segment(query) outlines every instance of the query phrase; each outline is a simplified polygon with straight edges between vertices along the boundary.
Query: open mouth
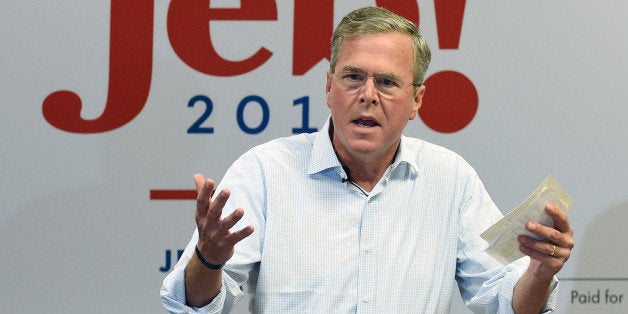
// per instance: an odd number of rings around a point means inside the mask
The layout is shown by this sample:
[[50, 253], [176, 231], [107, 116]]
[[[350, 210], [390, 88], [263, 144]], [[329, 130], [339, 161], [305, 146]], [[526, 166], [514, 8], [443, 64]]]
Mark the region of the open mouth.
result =
[[356, 120], [351, 121], [359, 126], [366, 127], [372, 127], [379, 126], [379, 122], [378, 124], [376, 121], [368, 119], [354, 119]]

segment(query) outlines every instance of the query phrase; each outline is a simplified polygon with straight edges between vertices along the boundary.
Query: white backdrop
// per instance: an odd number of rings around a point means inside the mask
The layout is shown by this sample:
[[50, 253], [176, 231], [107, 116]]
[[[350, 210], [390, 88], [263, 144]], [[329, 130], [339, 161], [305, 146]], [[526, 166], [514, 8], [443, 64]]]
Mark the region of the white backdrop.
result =
[[[222, 76], [194, 70], [188, 57], [181, 57], [174, 40], [202, 48], [202, 38], [176, 28], [196, 21], [171, 7], [183, 1], [152, 1], [134, 1], [139, 13], [124, 7], [126, 1], [112, 1], [131, 16], [113, 19], [115, 25], [122, 26], [117, 39], [138, 35], [124, 51], [131, 55], [109, 82], [110, 59], [110, 39], [113, 10], [109, 2], [92, 0], [40, 1], [0, 1], [0, 126], [2, 133], [0, 168], [0, 312], [12, 313], [163, 313], [158, 296], [161, 282], [192, 234], [194, 203], [185, 195], [158, 201], [160, 191], [193, 189], [192, 175], [198, 172], [219, 180], [230, 163], [248, 148], [276, 137], [291, 135], [294, 127], [320, 128], [328, 114], [323, 94], [328, 61], [314, 48], [326, 43], [329, 31], [346, 12], [376, 1], [323, 1], [308, 9], [306, 1], [270, 1], [267, 11], [254, 8], [247, 15], [270, 13], [263, 21], [242, 21], [241, 17], [212, 21], [205, 37], [222, 59], [237, 61], [247, 59], [263, 47], [272, 54], [265, 62], [239, 74], [223, 74], [234, 66], [224, 67]], [[461, 26], [446, 20], [438, 26], [433, 1], [418, 1], [418, 11], [404, 13], [420, 17], [420, 27], [433, 50], [433, 62], [428, 75], [426, 108], [451, 105], [451, 112], [428, 115], [410, 122], [405, 134], [441, 144], [463, 155], [477, 170], [497, 205], [506, 213], [518, 205], [550, 173], [575, 199], [570, 216], [577, 245], [569, 262], [561, 272], [560, 313], [628, 312], [627, 232], [624, 225], [628, 220], [628, 149], [625, 138], [628, 133], [628, 31], [628, 1], [467, 1]], [[436, 73], [453, 70], [466, 76], [477, 92], [477, 111], [464, 121], [464, 101], [451, 98], [469, 91], [458, 86], [443, 87]], [[44, 114], [44, 100], [57, 90], [71, 90], [80, 96], [82, 122], [66, 123], [79, 117], [66, 111], [64, 102]], [[213, 133], [188, 133], [188, 129], [201, 118], [210, 103], [212, 111], [200, 128], [213, 128]], [[438, 32], [453, 33], [461, 31], [452, 48], [440, 47]], [[448, 122], [463, 118], [455, 129], [440, 133], [426, 124]], [[125, 123], [102, 122], [100, 131], [67, 131], [71, 126], [94, 125], [107, 118]], [[239, 8], [240, 1], [211, 1], [211, 8]], [[384, 6], [394, 2], [404, 8], [416, 7], [416, 1], [379, 1]], [[120, 21], [134, 21], [151, 27], [143, 32]], [[50, 121], [55, 112], [61, 115], [63, 127], [53, 126]], [[148, 80], [147, 100], [141, 100], [140, 85]], [[169, 21], [168, 7], [184, 17]], [[466, 312], [457, 298], [451, 312]], [[438, 12], [451, 17], [454, 9], [439, 7]], [[107, 101], [110, 87], [122, 94]], [[130, 108], [138, 109], [137, 116], [123, 118]], [[295, 32], [296, 19], [309, 27]], [[241, 1], [257, 7], [262, 1]], [[298, 74], [292, 62], [306, 69]], [[215, 11], [215, 16], [225, 16], [227, 11]], [[303, 112], [308, 112], [308, 123], [304, 123]], [[129, 97], [140, 93], [140, 101]]]

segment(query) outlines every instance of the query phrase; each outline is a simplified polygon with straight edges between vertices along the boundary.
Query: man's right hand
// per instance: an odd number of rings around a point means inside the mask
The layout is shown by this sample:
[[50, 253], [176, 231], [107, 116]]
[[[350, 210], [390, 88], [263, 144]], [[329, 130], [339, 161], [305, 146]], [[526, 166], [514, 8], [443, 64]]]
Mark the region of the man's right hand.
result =
[[235, 244], [251, 234], [253, 231], [253, 226], [248, 226], [240, 230], [233, 232], [230, 229], [241, 219], [244, 214], [243, 208], [238, 208], [232, 213], [223, 219], [221, 219], [223, 208], [231, 192], [227, 190], [221, 190], [214, 201], [210, 201], [215, 191], [215, 185], [214, 181], [210, 179], [205, 179], [201, 174], [195, 174], [194, 179], [198, 195], [197, 198], [197, 205], [195, 213], [195, 219], [199, 233], [198, 248], [207, 261], [217, 265], [224, 264], [233, 254]]
[[[253, 226], [248, 226], [233, 233], [230, 229], [244, 216], [244, 209], [238, 208], [225, 218], [221, 219], [223, 208], [230, 194], [228, 190], [221, 190], [215, 200], [211, 200], [215, 191], [215, 184], [213, 180], [204, 178], [201, 174], [195, 174], [194, 179], [198, 195], [195, 216], [199, 237], [197, 246], [203, 257], [210, 263], [217, 265], [223, 264], [233, 256], [235, 244], [253, 233]], [[209, 269], [194, 255], [187, 265], [185, 274], [186, 294], [186, 304], [193, 307], [201, 307], [209, 303], [219, 293], [222, 283], [222, 270]]]

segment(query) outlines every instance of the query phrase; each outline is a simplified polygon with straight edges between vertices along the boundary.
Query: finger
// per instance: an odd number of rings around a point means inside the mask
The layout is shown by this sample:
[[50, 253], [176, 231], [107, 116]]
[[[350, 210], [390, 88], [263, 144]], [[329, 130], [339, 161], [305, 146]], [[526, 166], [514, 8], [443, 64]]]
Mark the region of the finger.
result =
[[232, 213], [223, 219], [221, 223], [221, 229], [226, 230], [224, 231], [229, 230], [242, 218], [244, 214], [244, 210], [242, 208], [238, 208]]
[[233, 245], [234, 245], [242, 240], [252, 234], [254, 230], [253, 226], [248, 226], [240, 230], [234, 232], [225, 238], [225, 240], [230, 242], [232, 246]]
[[534, 221], [529, 221], [531, 222], [526, 223], [526, 228], [531, 232], [541, 237], [546, 239], [550, 242], [564, 246], [565, 246], [567, 241], [564, 240], [566, 236], [553, 227], [549, 227]]
[[562, 266], [565, 262], [565, 259], [559, 257], [551, 256], [545, 252], [538, 251], [529, 247], [524, 245], [520, 245], [519, 248], [521, 252], [528, 256], [532, 259], [540, 262], [549, 266], [554, 269], [553, 273], [556, 273]]
[[195, 184], [197, 189], [197, 213], [202, 216], [206, 214], [209, 207], [210, 198], [213, 193], [214, 189], [214, 181], [210, 179], [205, 179], [201, 174], [196, 174], [194, 177]]
[[195, 184], [197, 192], [199, 192], [203, 185], [206, 180], [203, 176], [204, 175], [199, 174], [195, 174], [193, 177]]
[[574, 248], [573, 233], [568, 222], [566, 214], [557, 207], [552, 205], [547, 205], [546, 210], [555, 222], [553, 227], [546, 226], [537, 222], [531, 221], [526, 224], [526, 229], [539, 236], [546, 239], [550, 242], [569, 249]]
[[[535, 252], [539, 258], [543, 255], [546, 255], [550, 257], [566, 260], [569, 258], [571, 250], [567, 248], [551, 243], [540, 241], [523, 235], [518, 238], [521, 247], [526, 248]], [[526, 254], [531, 252], [521, 250]]]
[[209, 208], [208, 216], [210, 217], [209, 219], [217, 221], [218, 220], [219, 220], [222, 214], [222, 211], [230, 195], [230, 191], [225, 189], [220, 191], [214, 200], [210, 203]]
[[553, 218], [555, 227], [558, 230], [565, 233], [573, 233], [569, 223], [567, 214], [557, 206], [551, 204], [547, 204], [545, 208], [547, 214]]

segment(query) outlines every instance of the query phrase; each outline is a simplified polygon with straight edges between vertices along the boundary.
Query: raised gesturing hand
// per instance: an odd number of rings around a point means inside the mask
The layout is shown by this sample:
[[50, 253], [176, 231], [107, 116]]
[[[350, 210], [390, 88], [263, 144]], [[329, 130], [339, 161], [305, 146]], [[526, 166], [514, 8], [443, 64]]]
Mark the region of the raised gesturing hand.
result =
[[194, 179], [198, 194], [195, 215], [195, 220], [197, 225], [199, 236], [197, 247], [205, 259], [211, 264], [220, 265], [224, 264], [233, 254], [235, 244], [251, 234], [253, 231], [253, 226], [248, 226], [236, 231], [231, 231], [231, 228], [241, 219], [244, 214], [243, 208], [238, 208], [228, 216], [221, 219], [223, 208], [230, 195], [230, 191], [226, 190], [220, 191], [217, 197], [212, 201], [215, 190], [215, 185], [214, 181], [210, 179], [205, 179], [201, 174], [195, 174]]

